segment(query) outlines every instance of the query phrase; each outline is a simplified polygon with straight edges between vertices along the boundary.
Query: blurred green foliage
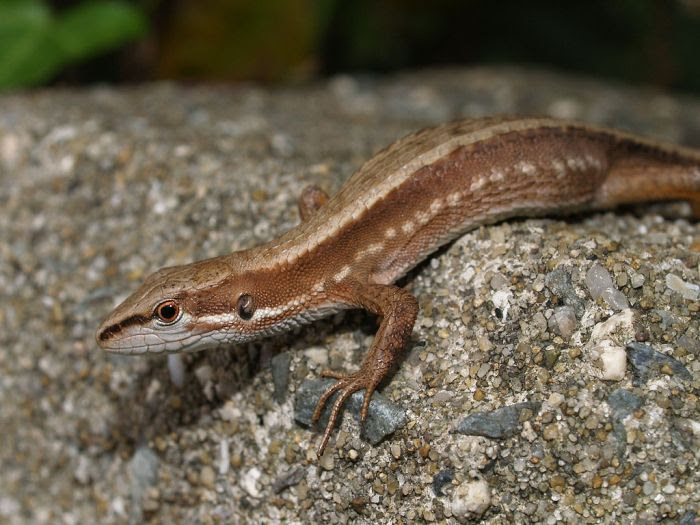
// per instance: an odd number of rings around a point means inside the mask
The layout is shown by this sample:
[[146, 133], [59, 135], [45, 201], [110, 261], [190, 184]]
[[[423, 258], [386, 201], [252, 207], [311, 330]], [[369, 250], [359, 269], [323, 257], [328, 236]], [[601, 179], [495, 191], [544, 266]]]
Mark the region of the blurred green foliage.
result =
[[[60, 83], [117, 82], [163, 78], [199, 82], [259, 81], [272, 82], [302, 80], [344, 72], [383, 72], [440, 65], [466, 65], [499, 63], [537, 65], [629, 82], [700, 92], [700, 0], [308, 0], [0, 0], [0, 89], [35, 85], [56, 80]], [[100, 58], [85, 61], [101, 52]]]
[[119, 46], [147, 32], [147, 20], [141, 12], [129, 3], [117, 0], [87, 0], [78, 5], [62, 10], [59, 15], [55, 15], [45, 1], [37, 0], [0, 0], [0, 90], [35, 85], [49, 80], [68, 64], [74, 63]]

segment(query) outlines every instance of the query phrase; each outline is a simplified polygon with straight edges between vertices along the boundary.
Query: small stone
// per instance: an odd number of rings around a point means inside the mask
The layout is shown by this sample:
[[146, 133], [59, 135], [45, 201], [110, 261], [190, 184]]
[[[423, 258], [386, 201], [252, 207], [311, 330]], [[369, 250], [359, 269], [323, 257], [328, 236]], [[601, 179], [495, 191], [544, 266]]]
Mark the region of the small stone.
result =
[[310, 347], [303, 352], [306, 357], [313, 363], [319, 366], [325, 366], [328, 364], [329, 356], [328, 349], [323, 347]]
[[454, 491], [451, 503], [451, 509], [453, 516], [461, 522], [481, 516], [491, 505], [491, 495], [489, 486], [487, 482], [483, 480], [474, 480], [476, 481], [464, 482], [457, 486]]
[[288, 352], [283, 352], [274, 356], [270, 361], [270, 365], [273, 382], [273, 386], [274, 390], [273, 395], [274, 399], [279, 403], [283, 403], [286, 397], [289, 383], [289, 373], [291, 361], [291, 354]]
[[645, 276], [640, 273], [636, 273], [631, 276], [630, 281], [631, 287], [637, 289], [644, 285], [645, 280]]
[[167, 355], [167, 365], [171, 382], [180, 389], [183, 386], [185, 381], [185, 367], [181, 354], [173, 353]]
[[247, 471], [242, 474], [239, 479], [239, 482], [241, 486], [251, 497], [255, 498], [259, 498], [261, 494], [260, 490], [258, 486], [258, 481], [262, 475], [262, 473], [257, 467], [253, 467]]
[[555, 475], [550, 478], [550, 484], [551, 489], [560, 492], [566, 487], [566, 480], [563, 476], [559, 475]]
[[577, 317], [579, 317], [583, 314], [585, 307], [585, 301], [578, 296], [575, 291], [572, 284], [571, 275], [572, 268], [565, 266], [559, 266], [544, 277], [547, 288], [554, 294], [562, 298], [565, 304], [573, 308]]
[[395, 459], [399, 459], [401, 456], [401, 448], [399, 444], [397, 443], [392, 443], [390, 446], [390, 450], [392, 455]]
[[227, 400], [224, 404], [219, 410], [220, 417], [224, 421], [234, 421], [239, 417], [240, 413], [235, 404], [232, 400]]
[[210, 489], [213, 489], [216, 477], [216, 475], [212, 467], [208, 465], [204, 465], [200, 471], [199, 478], [200, 484]]
[[665, 279], [667, 287], [673, 291], [680, 294], [685, 300], [695, 301], [700, 298], [700, 286], [685, 281], [679, 277], [673, 274], [667, 274]]
[[664, 373], [668, 375], [675, 375], [682, 379], [688, 380], [692, 379], [692, 375], [682, 363], [674, 358], [657, 351], [650, 346], [643, 343], [636, 342], [632, 342], [627, 345], [627, 351], [628, 357], [638, 379], [645, 381], [659, 373]]
[[635, 333], [634, 323], [635, 315], [633, 309], [627, 309], [612, 316], [605, 321], [596, 324], [593, 328], [589, 342], [587, 343], [587, 347], [593, 346], [601, 341], [610, 340], [621, 346], [634, 339]]
[[623, 494], [623, 501], [626, 505], [633, 506], [636, 504], [638, 498], [636, 493], [629, 491]]
[[478, 387], [475, 391], [473, 396], [474, 400], [478, 401], [482, 401], [485, 397], [485, 393], [483, 389], [479, 388]]
[[596, 300], [599, 298], [603, 299], [613, 310], [623, 310], [629, 307], [629, 303], [624, 295], [616, 287], [608, 270], [599, 264], [594, 264], [586, 274], [585, 281], [592, 298]]
[[[367, 418], [361, 426], [361, 437], [372, 444], [376, 444], [399, 428], [406, 424], [407, 418], [405, 409], [392, 402], [380, 393], [375, 392], [371, 398]], [[337, 391], [327, 402], [318, 422], [314, 426], [311, 419], [319, 398], [328, 387], [335, 384], [335, 380], [323, 379], [305, 380], [297, 391], [295, 398], [294, 418], [299, 423], [308, 427], [312, 426], [319, 431], [325, 428], [335, 399], [341, 394]], [[359, 421], [359, 414], [363, 401], [364, 391], [359, 391], [352, 394], [343, 408], [349, 410]]]
[[301, 482], [305, 475], [304, 469], [300, 467], [292, 469], [275, 480], [272, 485], [272, 489], [275, 494], [277, 494], [289, 487], [295, 486]]
[[563, 403], [565, 399], [565, 398], [562, 394], [557, 392], [553, 392], [549, 397], [547, 401], [547, 403], [553, 407], [557, 407]]
[[456, 427], [455, 432], [468, 435], [475, 435], [498, 439], [506, 438], [514, 435], [522, 422], [520, 417], [529, 411], [530, 418], [539, 411], [541, 403], [537, 402], [524, 402], [508, 406], [489, 412], [479, 412], [471, 414], [461, 421]]
[[545, 426], [543, 430], [543, 438], [548, 441], [557, 439], [559, 436], [559, 429], [557, 423], [552, 423]]
[[328, 471], [332, 471], [334, 468], [334, 452], [329, 448], [327, 448], [324, 453], [319, 460], [319, 463], [322, 469]]
[[478, 336], [477, 339], [477, 344], [480, 350], [484, 352], [488, 352], [493, 346], [488, 337], [484, 336]]
[[644, 495], [649, 496], [653, 494], [656, 490], [656, 484], [650, 481], [646, 481], [643, 485], [642, 492], [643, 490]]
[[644, 403], [644, 398], [640, 397], [625, 389], [617, 389], [611, 393], [607, 400], [608, 405], [612, 408], [614, 418], [618, 419], [622, 419], [642, 407]]
[[557, 362], [561, 354], [560, 350], [556, 348], [547, 348], [544, 352], [544, 367], [549, 370], [551, 370]]
[[667, 363], [665, 363], [661, 365], [660, 370], [661, 373], [667, 375], [673, 375], [673, 372], [674, 374], [672, 367]]
[[574, 308], [570, 306], [562, 306], [554, 309], [553, 315], [549, 318], [548, 325], [550, 330], [559, 335], [565, 340], [569, 340], [576, 328], [577, 322]]
[[442, 491], [443, 487], [451, 482], [454, 478], [454, 471], [451, 469], [445, 469], [437, 473], [433, 478], [432, 486], [434, 494], [437, 496], [441, 496], [443, 495]]
[[599, 345], [595, 347], [594, 352], [599, 355], [602, 372], [602, 380], [618, 381], [623, 379], [626, 373], [627, 355], [623, 347], [613, 345], [610, 341], [602, 341]]
[[595, 300], [599, 298], [603, 292], [607, 289], [615, 287], [610, 274], [602, 265], [596, 263], [586, 272], [585, 282], [591, 296]]

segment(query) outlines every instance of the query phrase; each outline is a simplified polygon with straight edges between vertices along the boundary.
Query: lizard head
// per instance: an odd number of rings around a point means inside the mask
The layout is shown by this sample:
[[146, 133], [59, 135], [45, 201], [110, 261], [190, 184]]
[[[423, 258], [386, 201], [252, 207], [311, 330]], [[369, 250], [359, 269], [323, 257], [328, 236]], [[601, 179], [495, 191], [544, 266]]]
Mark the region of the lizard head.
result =
[[186, 265], [163, 268], [147, 277], [140, 287], [113, 310], [101, 324], [96, 333], [97, 343], [105, 350], [117, 353], [134, 354], [190, 351], [217, 346], [221, 344], [246, 341], [252, 338], [249, 322], [254, 312], [253, 297], [244, 291], [244, 287], [236, 284], [230, 264], [221, 257]]

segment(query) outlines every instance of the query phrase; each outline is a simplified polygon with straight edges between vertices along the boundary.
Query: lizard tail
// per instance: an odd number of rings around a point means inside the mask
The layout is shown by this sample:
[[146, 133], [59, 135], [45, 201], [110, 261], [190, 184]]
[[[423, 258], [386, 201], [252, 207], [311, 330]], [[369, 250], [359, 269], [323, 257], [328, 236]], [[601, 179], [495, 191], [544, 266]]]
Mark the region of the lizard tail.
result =
[[606, 179], [597, 193], [596, 203], [603, 208], [613, 207], [622, 204], [628, 204], [656, 200], [660, 201], [669, 200], [682, 200], [689, 201], [694, 219], [700, 219], [700, 161], [696, 164], [679, 163], [660, 161], [651, 161], [647, 159], [637, 159], [633, 158], [624, 160], [620, 159], [611, 165]]

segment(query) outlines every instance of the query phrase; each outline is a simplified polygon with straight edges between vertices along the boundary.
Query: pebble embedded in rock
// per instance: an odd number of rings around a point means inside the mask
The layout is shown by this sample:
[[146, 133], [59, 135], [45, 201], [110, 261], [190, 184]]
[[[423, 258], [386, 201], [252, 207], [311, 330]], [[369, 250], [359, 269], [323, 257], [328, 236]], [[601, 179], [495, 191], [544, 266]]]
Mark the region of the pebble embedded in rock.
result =
[[559, 335], [565, 340], [569, 340], [576, 328], [577, 322], [574, 308], [568, 305], [555, 308], [553, 314], [548, 321], [549, 328], [555, 333]]
[[657, 351], [650, 346], [643, 343], [636, 342], [632, 342], [627, 345], [627, 350], [628, 358], [635, 372], [635, 376], [644, 381], [659, 375], [665, 370], [671, 371], [674, 375], [687, 380], [692, 379], [692, 375], [682, 363], [674, 358]]
[[455, 432], [468, 435], [474, 435], [498, 439], [507, 438], [513, 436], [517, 431], [521, 422], [521, 415], [529, 410], [531, 416], [536, 414], [539, 410], [541, 403], [537, 402], [524, 402], [511, 405], [489, 412], [479, 412], [471, 414], [457, 424]]
[[610, 340], [619, 345], [623, 345], [634, 338], [635, 333], [634, 324], [635, 315], [633, 309], [627, 309], [612, 316], [605, 321], [596, 324], [593, 328], [589, 341], [586, 346], [590, 348], [605, 340]]
[[601, 379], [613, 381], [618, 381], [623, 379], [626, 372], [627, 356], [624, 348], [613, 344], [608, 341], [602, 341], [594, 350], [599, 356], [602, 372]]
[[[375, 392], [370, 402], [367, 418], [361, 427], [361, 436], [372, 444], [376, 444], [399, 428], [405, 425], [407, 418], [405, 409], [390, 401], [380, 393]], [[313, 379], [304, 381], [298, 389], [295, 398], [295, 420], [305, 426], [312, 426], [311, 417], [316, 406], [318, 400], [328, 387], [334, 384], [335, 380], [325, 379]], [[342, 410], [349, 410], [358, 419], [363, 400], [364, 390], [352, 393]], [[337, 391], [327, 402], [319, 420], [315, 426], [319, 430], [324, 429], [329, 417], [331, 408], [339, 394]]]
[[596, 300], [601, 297], [612, 309], [620, 311], [629, 308], [629, 303], [625, 295], [617, 289], [608, 270], [599, 264], [594, 264], [586, 274], [585, 281], [592, 298]]
[[214, 484], [216, 479], [216, 475], [213, 468], [208, 465], [204, 465], [200, 471], [199, 478], [200, 484], [207, 488], [211, 489], [214, 488]]
[[464, 482], [458, 485], [453, 492], [451, 504], [451, 509], [453, 516], [461, 522], [465, 522], [471, 519], [475, 519], [482, 515], [491, 505], [491, 492], [488, 483], [484, 480], [473, 480], [475, 481]]
[[278, 403], [282, 403], [286, 398], [289, 382], [289, 371], [291, 360], [291, 354], [288, 352], [283, 352], [276, 355], [270, 360], [270, 364], [274, 390], [273, 395], [275, 399]]
[[297, 485], [304, 478], [306, 473], [304, 469], [300, 467], [296, 467], [291, 469], [286, 473], [277, 478], [273, 483], [271, 488], [274, 493], [277, 494], [289, 487]]
[[679, 293], [685, 300], [696, 301], [700, 296], [700, 286], [685, 281], [679, 277], [673, 274], [667, 274], [665, 280], [667, 287], [675, 292]]
[[607, 401], [613, 412], [614, 417], [617, 419], [622, 419], [641, 407], [644, 403], [644, 398], [641, 397], [628, 390], [620, 388], [614, 391], [608, 396]]
[[148, 446], [142, 446], [137, 448], [128, 464], [128, 470], [130, 475], [131, 485], [131, 497], [134, 504], [132, 517], [135, 519], [140, 518], [141, 508], [141, 502], [149, 487], [154, 486], [157, 480], [157, 474], [160, 461], [157, 455]]
[[562, 298], [565, 304], [573, 308], [577, 317], [579, 317], [583, 314], [585, 306], [585, 301], [577, 295], [572, 284], [571, 275], [571, 268], [566, 266], [559, 266], [545, 276], [545, 283], [551, 292]]
[[442, 489], [443, 487], [451, 482], [454, 478], [454, 471], [451, 469], [446, 469], [438, 472], [433, 478], [432, 486], [434, 494], [437, 496], [443, 496]]

